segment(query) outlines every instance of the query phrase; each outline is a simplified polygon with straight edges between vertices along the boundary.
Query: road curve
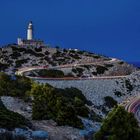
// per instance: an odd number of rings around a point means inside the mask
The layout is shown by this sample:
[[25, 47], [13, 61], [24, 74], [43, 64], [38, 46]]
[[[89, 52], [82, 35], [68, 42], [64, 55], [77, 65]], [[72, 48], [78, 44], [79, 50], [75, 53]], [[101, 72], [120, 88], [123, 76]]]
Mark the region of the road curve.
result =
[[[97, 76], [85, 78], [77, 77], [71, 77], [57, 78], [41, 77], [35, 77], [27, 76], [28, 78], [40, 80], [93, 80], [108, 79], [118, 79], [127, 77], [127, 75], [123, 75], [125, 76], [98, 76], [97, 78]], [[49, 68], [52, 69], [67, 68], [75, 66], [85, 65], [89, 65], [94, 64], [94, 65], [102, 63], [100, 62], [95, 62], [97, 63], [93, 62], [95, 63], [91, 62], [93, 63], [78, 64], [70, 64], [57, 66], [51, 67], [43, 66], [27, 67], [22, 68], [18, 69], [18, 71], [14, 74], [19, 75], [23, 75], [27, 72], [35, 70], [44, 69], [48, 68], [49, 70]], [[115, 58], [111, 58], [113, 59], [108, 62], [118, 62]]]
[[130, 101], [129, 100], [127, 104], [126, 102], [125, 108], [127, 111], [133, 113], [136, 119], [137, 119], [140, 125], [140, 96], [136, 97]]

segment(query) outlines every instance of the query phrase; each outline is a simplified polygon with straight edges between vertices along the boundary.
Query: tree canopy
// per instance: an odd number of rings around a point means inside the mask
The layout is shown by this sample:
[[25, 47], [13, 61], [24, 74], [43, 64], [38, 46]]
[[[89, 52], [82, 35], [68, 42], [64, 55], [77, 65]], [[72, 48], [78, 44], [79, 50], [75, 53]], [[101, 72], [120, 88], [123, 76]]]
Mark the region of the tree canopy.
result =
[[96, 139], [94, 140], [139, 140], [140, 138], [140, 128], [139, 128], [137, 120], [135, 119], [133, 114], [132, 113], [128, 113], [123, 107], [119, 106], [113, 109], [113, 110], [107, 117], [104, 121], [99, 132], [96, 133], [94, 138]]
[[33, 103], [33, 107], [32, 118], [36, 120], [39, 120], [52, 119], [56, 121], [58, 125], [68, 125], [79, 128], [83, 128], [83, 124], [81, 120], [78, 116], [84, 117], [88, 117], [89, 111], [87, 107], [85, 105], [87, 102], [86, 98], [84, 96], [81, 91], [75, 88], [71, 88], [61, 89], [55, 88], [47, 84], [43, 85], [33, 84], [33, 86], [31, 90], [31, 96], [32, 94], [34, 98]]

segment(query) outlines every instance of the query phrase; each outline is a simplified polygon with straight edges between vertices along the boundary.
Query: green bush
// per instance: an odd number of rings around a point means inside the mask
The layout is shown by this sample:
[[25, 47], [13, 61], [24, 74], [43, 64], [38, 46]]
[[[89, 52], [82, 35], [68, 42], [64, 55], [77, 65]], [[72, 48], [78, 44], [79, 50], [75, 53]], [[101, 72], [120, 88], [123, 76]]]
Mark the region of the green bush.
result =
[[123, 95], [124, 94], [119, 91], [115, 91], [114, 94], [119, 97]]
[[7, 64], [0, 63], [0, 71], [2, 71], [8, 68], [9, 65]]
[[15, 51], [12, 52], [14, 53], [10, 55], [12, 59], [19, 59], [17, 58], [21, 56], [21, 54], [19, 52]]
[[22, 98], [26, 96], [26, 93], [30, 91], [31, 89], [31, 80], [25, 77], [17, 76], [15, 76], [15, 79], [12, 79], [11, 76], [7, 75], [3, 73], [0, 73], [0, 96], [11, 96], [18, 97], [22, 97]]
[[36, 120], [51, 119], [55, 120], [56, 121], [58, 125], [68, 125], [79, 128], [83, 128], [83, 124], [81, 120], [77, 116], [88, 117], [89, 111], [85, 104], [87, 101], [86, 99], [78, 89], [74, 88], [70, 88], [62, 89], [54, 88], [51, 86], [47, 84], [45, 85], [40, 85], [34, 84], [30, 94], [34, 96], [33, 107], [33, 111], [32, 118]]
[[127, 89], [128, 92], [131, 92], [133, 90], [133, 86], [131, 84], [129, 80], [125, 80], [125, 85]]
[[15, 61], [16, 67], [21, 67], [22, 65], [23, 64], [28, 62], [28, 59], [20, 59], [22, 60], [17, 60]]
[[97, 74], [104, 74], [105, 71], [108, 70], [106, 67], [102, 66], [97, 66], [96, 68]]
[[5, 108], [0, 108], [0, 127], [3, 128], [11, 129], [15, 128], [26, 127], [26, 126], [31, 127], [31, 123], [22, 116], [20, 114], [10, 111]]
[[105, 105], [109, 107], [110, 108], [115, 107], [113, 106], [117, 106], [117, 101], [112, 98], [113, 97], [107, 96], [105, 98], [104, 96], [105, 104]]
[[42, 48], [38, 47], [40, 48], [35, 48], [35, 51], [38, 52], [42, 52]]
[[82, 76], [84, 69], [80, 68], [75, 68], [71, 70], [73, 71], [71, 72], [77, 73], [78, 78], [79, 77]]
[[12, 49], [15, 53], [17, 51], [21, 52], [25, 52], [26, 50], [26, 48], [14, 46], [12, 46]]
[[90, 116], [91, 119], [95, 122], [102, 122], [102, 118], [97, 114], [93, 111], [91, 111]]
[[56, 78], [60, 78], [64, 77], [64, 75], [63, 71], [59, 70], [57, 70], [49, 69], [51, 70], [45, 69], [41, 70], [39, 70], [38, 73], [39, 76], [47, 77]]
[[123, 64], [125, 63], [122, 61], [121, 60], [118, 64], [122, 65]]
[[16, 128], [25, 127], [29, 126], [27, 127], [31, 127], [31, 123], [21, 115], [17, 113], [10, 111], [4, 106], [0, 98], [0, 128], [2, 128], [11, 129], [9, 130]]
[[37, 53], [31, 49], [26, 49], [25, 53], [31, 54], [32, 55], [36, 57], [44, 57], [44, 54], [40, 53]]
[[77, 54], [70, 54], [71, 57], [75, 59], [80, 59], [80, 56]]
[[92, 57], [96, 59], [98, 59], [102, 57], [99, 55], [93, 55]]
[[115, 65], [111, 64], [105, 64], [106, 67], [113, 67]]
[[138, 125], [137, 120], [135, 119], [133, 114], [127, 112], [123, 107], [119, 106], [119, 107], [113, 109], [113, 110], [107, 117], [104, 121], [99, 132], [96, 133], [94, 137], [94, 140], [139, 140], [140, 138], [140, 129]]
[[72, 72], [77, 73], [77, 70], [76, 69], [72, 69]]

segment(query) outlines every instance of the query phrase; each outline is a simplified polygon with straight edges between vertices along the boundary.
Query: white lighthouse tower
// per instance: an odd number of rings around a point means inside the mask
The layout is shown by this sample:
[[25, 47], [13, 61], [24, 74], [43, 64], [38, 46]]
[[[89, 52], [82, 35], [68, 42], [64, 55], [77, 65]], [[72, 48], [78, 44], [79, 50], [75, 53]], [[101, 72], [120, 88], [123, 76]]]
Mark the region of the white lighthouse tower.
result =
[[29, 23], [27, 31], [27, 40], [33, 40], [33, 26], [32, 21], [30, 22]]
[[27, 32], [27, 39], [18, 38], [17, 40], [17, 44], [20, 46], [25, 47], [29, 46], [38, 47], [46, 46], [43, 41], [38, 39], [34, 39], [34, 30], [32, 20], [30, 23], [29, 21]]

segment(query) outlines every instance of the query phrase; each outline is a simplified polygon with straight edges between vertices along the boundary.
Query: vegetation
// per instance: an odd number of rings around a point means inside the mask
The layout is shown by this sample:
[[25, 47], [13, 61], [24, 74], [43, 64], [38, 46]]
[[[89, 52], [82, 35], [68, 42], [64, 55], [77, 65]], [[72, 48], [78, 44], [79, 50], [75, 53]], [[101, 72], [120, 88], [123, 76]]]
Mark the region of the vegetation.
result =
[[24, 53], [30, 54], [37, 57], [44, 57], [44, 54], [40, 53], [36, 53], [34, 50], [30, 49], [26, 49], [26, 51]]
[[125, 63], [122, 61], [119, 62], [120, 66], [121, 65]]
[[106, 96], [105, 98], [104, 96], [105, 104], [106, 106], [110, 108], [115, 107], [113, 106], [117, 106], [117, 101], [115, 100], [110, 96]]
[[131, 84], [129, 80], [125, 80], [125, 84], [128, 92], [131, 92], [133, 90], [133, 86]]
[[31, 127], [31, 123], [21, 115], [17, 113], [10, 111], [6, 108], [5, 107], [2, 102], [0, 98], [0, 128], [5, 128], [10, 130], [15, 128], [22, 127]]
[[[40, 85], [36, 83], [31, 84], [33, 83], [27, 78], [18, 76], [14, 76], [12, 77], [3, 73], [0, 73], [0, 96], [8, 96], [19, 97], [24, 99], [28, 97], [33, 96], [33, 109], [32, 118], [36, 120], [52, 119], [56, 121], [58, 125], [69, 125], [78, 128], [83, 128], [83, 124], [81, 120], [78, 116], [85, 117], [89, 117], [89, 109], [84, 105], [86, 104], [90, 104], [80, 90], [79, 90], [75, 88], [71, 88], [61, 89], [55, 88], [47, 84], [45, 85]], [[28, 126], [31, 124], [26, 119], [17, 113], [7, 110], [4, 106], [2, 102], [0, 102], [0, 127], [2, 128], [6, 128], [11, 129], [17, 127], [21, 127]]]
[[25, 52], [26, 50], [26, 48], [20, 47], [18, 47], [12, 46], [12, 50], [14, 51]]
[[25, 77], [17, 76], [12, 77], [3, 73], [0, 73], [0, 96], [4, 96], [2, 95], [9, 96], [20, 97], [24, 98], [26, 95], [31, 89], [31, 80]]
[[68, 125], [79, 128], [83, 128], [83, 124], [81, 120], [82, 119], [77, 118], [79, 117], [77, 116], [88, 117], [89, 111], [85, 104], [87, 101], [83, 94], [82, 95], [81, 91], [75, 88], [58, 89], [51, 86], [47, 84], [46, 85], [42, 85], [34, 84], [32, 88], [31, 93], [34, 97], [33, 106], [33, 111], [32, 118], [36, 120], [52, 119], [56, 121], [58, 124], [59, 125]]
[[79, 55], [77, 54], [70, 54], [71, 57], [75, 59], [80, 59]]
[[13, 134], [12, 132], [7, 132], [9, 131], [2, 133], [0, 135], [0, 140], [27, 140], [26, 137], [18, 135], [18, 136]]
[[119, 97], [123, 95], [123, 93], [119, 91], [115, 91], [114, 94]]
[[134, 115], [125, 111], [126, 110], [122, 107], [120, 106], [118, 107], [113, 109], [113, 110], [104, 121], [99, 132], [96, 133], [94, 139], [97, 140], [139, 140], [140, 136], [140, 129], [136, 120], [134, 117]]
[[93, 111], [91, 111], [90, 116], [91, 119], [96, 122], [102, 122], [102, 118], [97, 114]]
[[10, 55], [12, 59], [18, 59], [19, 56], [20, 58], [21, 54], [17, 51], [12, 51], [14, 52]]
[[0, 71], [2, 71], [8, 68], [8, 64], [6, 64], [0, 63]]
[[77, 73], [78, 78], [80, 76], [82, 76], [84, 69], [82, 68], [78, 68], [80, 67], [72, 69], [72, 72]]
[[36, 46], [35, 51], [38, 52], [42, 52], [42, 48], [37, 48]]
[[92, 57], [96, 59], [98, 59], [102, 57], [99, 55], [93, 55]]
[[98, 65], [96, 68], [97, 73], [100, 74], [104, 74], [105, 71], [109, 69], [105, 68], [107, 67], [101, 66]]
[[28, 59], [20, 59], [22, 60], [17, 60], [15, 61], [16, 65], [16, 67], [21, 67], [22, 65], [23, 64], [28, 62]]
[[115, 65], [111, 64], [105, 64], [106, 67], [113, 67]]
[[63, 71], [59, 70], [49, 69], [43, 69], [38, 71], [38, 75], [44, 77], [58, 78], [60, 78], [64, 77], [64, 75]]

